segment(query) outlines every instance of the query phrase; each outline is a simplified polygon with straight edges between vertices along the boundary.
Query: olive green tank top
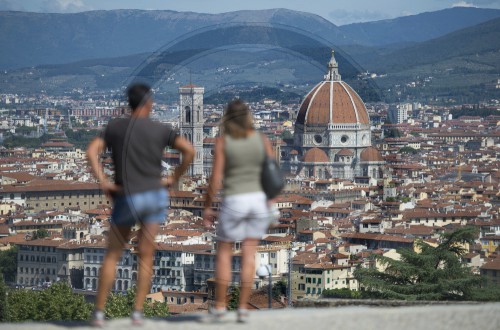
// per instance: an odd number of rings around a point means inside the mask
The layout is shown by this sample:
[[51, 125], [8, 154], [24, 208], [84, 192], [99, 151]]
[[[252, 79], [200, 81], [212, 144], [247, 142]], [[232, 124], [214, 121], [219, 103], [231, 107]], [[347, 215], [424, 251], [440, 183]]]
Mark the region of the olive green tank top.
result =
[[245, 138], [235, 139], [226, 134], [224, 138], [224, 153], [225, 157], [224, 180], [224, 189], [223, 193], [225, 196], [245, 193], [262, 191], [260, 179], [261, 171], [265, 153], [262, 138], [260, 133], [257, 132]]

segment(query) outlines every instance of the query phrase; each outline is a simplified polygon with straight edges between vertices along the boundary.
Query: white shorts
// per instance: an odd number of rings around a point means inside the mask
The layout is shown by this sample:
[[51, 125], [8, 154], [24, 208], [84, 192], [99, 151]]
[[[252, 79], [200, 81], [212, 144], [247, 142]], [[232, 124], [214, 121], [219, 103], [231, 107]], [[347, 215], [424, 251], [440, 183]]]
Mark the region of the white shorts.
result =
[[270, 218], [266, 195], [261, 191], [225, 196], [222, 201], [216, 233], [218, 240], [227, 241], [239, 241], [248, 238], [260, 239], [266, 234], [270, 224]]

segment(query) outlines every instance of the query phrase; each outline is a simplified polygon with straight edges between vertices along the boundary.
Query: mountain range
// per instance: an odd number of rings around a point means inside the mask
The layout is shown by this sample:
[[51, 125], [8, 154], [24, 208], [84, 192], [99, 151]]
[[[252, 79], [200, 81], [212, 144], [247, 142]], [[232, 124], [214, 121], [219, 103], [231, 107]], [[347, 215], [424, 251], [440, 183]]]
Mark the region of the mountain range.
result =
[[[25, 91], [41, 89], [52, 92], [77, 88], [116, 88], [142, 63], [150, 61], [154, 52], [188, 34], [194, 35], [198, 32], [213, 26], [235, 25], [252, 23], [265, 24], [291, 30], [305, 31], [340, 51], [342, 56], [358, 64], [358, 68], [387, 76], [376, 81], [383, 90], [396, 83], [402, 83], [419, 76], [432, 76], [440, 88], [451, 82], [461, 87], [476, 86], [496, 78], [500, 71], [500, 10], [472, 8], [452, 8], [444, 10], [380, 21], [337, 26], [317, 15], [283, 9], [232, 12], [220, 14], [201, 14], [189, 12], [127, 10], [96, 11], [73, 14], [49, 14], [18, 12], [0, 12], [0, 68], [5, 71], [0, 74], [0, 91]], [[228, 84], [243, 80], [250, 84], [256, 82], [302, 85], [305, 91], [322, 77], [322, 70], [302, 58], [270, 49], [248, 51], [237, 48], [205, 56], [205, 61], [198, 59], [193, 64], [193, 77], [213, 88], [223, 83]], [[237, 39], [245, 32], [229, 30], [223, 37]], [[328, 55], [321, 55], [318, 61], [326, 64]]]
[[425, 41], [443, 36], [449, 33], [468, 27], [473, 26], [492, 19], [500, 17], [500, 10], [468, 7], [455, 7], [453, 8], [401, 17], [393, 19], [370, 22], [349, 24], [340, 27], [341, 31], [356, 44], [368, 46], [379, 46], [395, 44], [405, 44]]

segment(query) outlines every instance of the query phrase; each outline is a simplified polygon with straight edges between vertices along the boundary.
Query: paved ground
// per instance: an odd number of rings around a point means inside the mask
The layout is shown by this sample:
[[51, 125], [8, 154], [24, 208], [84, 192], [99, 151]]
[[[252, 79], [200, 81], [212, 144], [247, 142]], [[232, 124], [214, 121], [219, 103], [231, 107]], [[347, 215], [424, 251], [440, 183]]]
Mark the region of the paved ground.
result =
[[[420, 306], [406, 307], [348, 307], [326, 308], [303, 308], [252, 312], [248, 324], [236, 324], [236, 313], [229, 313], [222, 322], [216, 324], [205, 322], [206, 315], [200, 314], [194, 314], [158, 320], [147, 320], [142, 329], [151, 330], [227, 329], [290, 330], [294, 329], [315, 330], [323, 329], [356, 330], [372, 329], [393, 330], [438, 330], [442, 329], [457, 330], [500, 330], [500, 303], [493, 304]], [[81, 329], [88, 329], [88, 325], [75, 323], [58, 324], [54, 323], [25, 323], [21, 324], [0, 324], [0, 329], [33, 330], [52, 330], [68, 328]], [[103, 329], [127, 329], [132, 328], [128, 319], [109, 320]]]

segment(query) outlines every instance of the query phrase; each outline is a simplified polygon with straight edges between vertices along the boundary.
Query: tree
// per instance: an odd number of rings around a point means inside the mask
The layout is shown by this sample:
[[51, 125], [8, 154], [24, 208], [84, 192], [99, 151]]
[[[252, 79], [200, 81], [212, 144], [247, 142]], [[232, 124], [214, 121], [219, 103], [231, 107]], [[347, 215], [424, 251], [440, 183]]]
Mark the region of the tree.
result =
[[71, 288], [66, 282], [60, 282], [51, 285], [49, 288], [38, 292], [38, 309], [41, 320], [62, 320], [66, 321], [73, 320], [89, 320], [93, 307], [92, 303], [87, 303], [83, 295], [73, 293]]
[[340, 289], [326, 289], [322, 291], [322, 296], [326, 298], [332, 298], [351, 299], [357, 299], [361, 298], [361, 292], [348, 289], [349, 288], [344, 288]]
[[230, 291], [228, 305], [228, 310], [235, 310], [238, 308], [239, 302], [239, 298], [240, 292], [239, 287], [235, 286], [231, 286], [229, 290]]
[[0, 277], [3, 273], [4, 281], [9, 282], [15, 282], [16, 275], [17, 271], [17, 253], [18, 249], [16, 245], [7, 250], [0, 251]]
[[2, 322], [6, 321], [6, 316], [7, 298], [7, 288], [4, 281], [2, 274], [0, 274], [0, 322]]
[[17, 322], [31, 320], [38, 321], [61, 320], [67, 321], [74, 320], [82, 321], [90, 318], [91, 313], [93, 306], [85, 301], [83, 295], [73, 293], [71, 288], [65, 282], [60, 282], [52, 285], [51, 287], [41, 291], [34, 291], [21, 289], [19, 290], [11, 290], [7, 298], [7, 313], [6, 321]]
[[286, 295], [287, 293], [287, 282], [283, 280], [278, 280], [273, 286], [272, 290], [272, 294], [274, 299], [279, 299], [282, 295]]
[[284, 130], [281, 135], [281, 137], [284, 141], [285, 140], [293, 139], [293, 136], [291, 132], [287, 130]]
[[420, 249], [420, 254], [412, 249], [402, 249], [398, 251], [401, 256], [401, 261], [382, 256], [374, 256], [386, 268], [384, 272], [373, 268], [371, 269], [357, 268], [354, 275], [364, 289], [383, 298], [392, 299], [417, 300], [463, 300], [478, 299], [478, 292], [484, 289], [484, 280], [478, 275], [474, 275], [469, 268], [462, 263], [460, 256], [466, 252], [465, 243], [472, 244], [477, 236], [477, 230], [472, 227], [464, 227], [450, 233], [442, 234], [442, 241], [436, 248], [420, 240], [415, 242], [416, 247]]
[[45, 229], [39, 229], [35, 231], [34, 230], [32, 240], [40, 239], [48, 237], [50, 237], [50, 232]]
[[[118, 293], [112, 293], [108, 299], [105, 308], [105, 314], [107, 318], [128, 317], [134, 306], [136, 292], [136, 288], [135, 286], [127, 290], [126, 294]], [[168, 306], [166, 302], [159, 302], [156, 301], [152, 302], [145, 302], [144, 307], [144, 315], [147, 317], [165, 317], [169, 316]]]
[[417, 154], [418, 152], [417, 150], [411, 147], [407, 146], [402, 148], [398, 151], [398, 153], [407, 154]]
[[19, 322], [33, 320], [41, 320], [38, 316], [37, 296], [37, 292], [29, 290], [19, 289], [21, 290], [11, 290], [7, 298], [5, 317], [4, 321], [11, 322]]
[[384, 137], [387, 138], [398, 138], [403, 136], [402, 132], [398, 129], [395, 127], [393, 125], [392, 121], [388, 118], [386, 118], [386, 120], [384, 124]]

